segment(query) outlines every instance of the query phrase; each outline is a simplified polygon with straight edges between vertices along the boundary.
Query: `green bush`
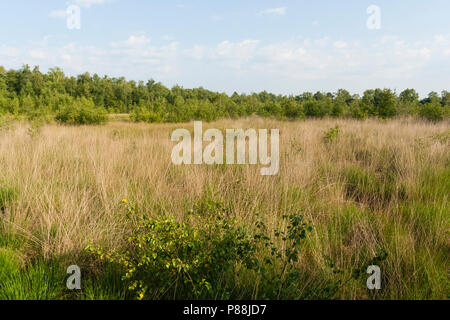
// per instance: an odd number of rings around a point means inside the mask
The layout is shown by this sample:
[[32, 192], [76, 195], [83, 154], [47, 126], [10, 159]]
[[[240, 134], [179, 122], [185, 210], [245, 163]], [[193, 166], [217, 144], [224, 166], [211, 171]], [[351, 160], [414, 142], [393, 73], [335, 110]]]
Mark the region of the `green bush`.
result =
[[163, 122], [164, 118], [161, 114], [151, 111], [147, 110], [143, 108], [138, 108], [132, 113], [130, 115], [131, 120], [135, 122], [159, 123]]
[[13, 128], [14, 122], [15, 119], [13, 115], [9, 114], [1, 115], [0, 113], [0, 131], [6, 131], [12, 128]]
[[[299, 274], [296, 264], [299, 258], [303, 241], [310, 230], [303, 221], [301, 215], [286, 216], [287, 226], [285, 230], [275, 230], [273, 238], [262, 220], [257, 221], [256, 228], [253, 233], [247, 228], [238, 225], [237, 221], [229, 217], [231, 211], [218, 202], [208, 200], [197, 203], [190, 212], [186, 221], [180, 222], [172, 218], [140, 217], [129, 240], [129, 245], [121, 251], [108, 253], [88, 245], [87, 250], [108, 263], [123, 265], [123, 279], [128, 284], [128, 288], [137, 299], [198, 299], [231, 298], [233, 290], [239, 287], [235, 280], [235, 276], [238, 271], [244, 278], [249, 277], [263, 289], [260, 295], [264, 298], [298, 298], [294, 290], [298, 283], [295, 279]], [[133, 221], [136, 217], [135, 207], [127, 205], [127, 216]], [[251, 297], [254, 289], [245, 286], [240, 288], [241, 293]], [[274, 244], [278, 239], [282, 244], [280, 250]]]
[[369, 108], [361, 103], [361, 104], [351, 109], [350, 113], [352, 118], [357, 119], [365, 119], [369, 117]]
[[312, 100], [305, 102], [303, 106], [305, 114], [308, 117], [322, 117], [326, 114], [324, 114], [320, 104], [319, 102]]
[[444, 111], [441, 105], [436, 103], [425, 103], [419, 110], [419, 115], [420, 117], [429, 121], [435, 122], [443, 120]]
[[97, 108], [92, 101], [82, 98], [76, 101], [73, 106], [65, 107], [59, 111], [57, 113], [55, 118], [59, 123], [75, 125], [80, 125], [99, 124], [107, 122], [107, 111], [103, 108]]
[[294, 100], [290, 99], [290, 100], [283, 104], [283, 105], [285, 116], [291, 119], [301, 119], [305, 117], [303, 106], [299, 103], [298, 103]]
[[384, 119], [391, 118], [397, 115], [397, 106], [396, 93], [389, 89], [376, 89], [374, 93], [374, 110], [377, 116]]
[[[141, 217], [130, 239], [128, 248], [123, 253], [105, 254], [98, 250], [93, 250], [103, 258], [107, 258], [111, 262], [118, 262], [124, 266], [125, 274], [123, 279], [130, 283], [129, 289], [135, 293], [138, 299], [160, 299], [170, 297], [211, 297], [225, 274], [229, 271], [239, 262], [246, 262], [252, 251], [250, 244], [250, 237], [244, 229], [237, 226], [235, 221], [225, 218], [223, 213], [214, 219], [197, 214], [192, 213], [193, 220], [198, 220], [194, 223], [178, 222], [171, 218], [161, 218]], [[128, 206], [127, 210], [130, 217], [136, 216], [134, 207]]]
[[323, 137], [323, 141], [326, 143], [331, 143], [339, 138], [340, 131], [340, 127], [338, 126], [335, 127], [330, 129], [325, 132]]
[[[303, 220], [303, 216], [299, 214], [284, 215], [283, 218], [287, 223], [286, 230], [276, 229], [273, 232], [273, 236], [271, 236], [261, 216], [257, 215], [259, 219], [256, 223], [257, 231], [253, 238], [257, 251], [263, 254], [258, 258], [254, 259], [252, 269], [256, 270], [256, 274], [258, 278], [258, 286], [260, 291], [261, 299], [301, 299], [306, 297], [303, 292], [299, 289], [299, 285], [301, 276], [305, 276], [297, 266], [302, 250], [303, 243], [307, 236], [307, 233], [312, 231], [312, 228]], [[275, 246], [275, 242], [282, 242], [282, 250]]]

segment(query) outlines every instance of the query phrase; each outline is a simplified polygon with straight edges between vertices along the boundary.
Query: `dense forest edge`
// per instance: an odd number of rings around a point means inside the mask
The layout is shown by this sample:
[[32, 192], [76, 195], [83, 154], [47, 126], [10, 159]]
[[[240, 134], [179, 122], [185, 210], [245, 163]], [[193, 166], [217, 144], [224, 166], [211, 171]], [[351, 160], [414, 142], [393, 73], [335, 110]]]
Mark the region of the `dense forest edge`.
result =
[[127, 113], [132, 121], [153, 123], [168, 122], [186, 122], [193, 120], [213, 121], [222, 118], [237, 118], [255, 115], [283, 120], [332, 117], [364, 119], [369, 117], [390, 118], [398, 116], [411, 116], [433, 121], [440, 121], [448, 118], [450, 114], [450, 92], [445, 90], [440, 93], [431, 92], [426, 99], [421, 99], [415, 89], [407, 89], [398, 94], [394, 90], [383, 88], [366, 90], [362, 96], [341, 89], [334, 93], [326, 92], [305, 92], [296, 96], [277, 95], [266, 92], [247, 94], [234, 93], [230, 96], [225, 93], [213, 92], [203, 88], [185, 89], [177, 85], [170, 89], [155, 80], [143, 81], [128, 81], [123, 77], [117, 78], [101, 77], [96, 74], [83, 73], [76, 77], [67, 75], [58, 67], [50, 68], [47, 74], [41, 72], [37, 66], [32, 69], [26, 64], [20, 70], [0, 68], [0, 118], [9, 117], [20, 119], [54, 121], [70, 124], [94, 124], [106, 122], [109, 114]]

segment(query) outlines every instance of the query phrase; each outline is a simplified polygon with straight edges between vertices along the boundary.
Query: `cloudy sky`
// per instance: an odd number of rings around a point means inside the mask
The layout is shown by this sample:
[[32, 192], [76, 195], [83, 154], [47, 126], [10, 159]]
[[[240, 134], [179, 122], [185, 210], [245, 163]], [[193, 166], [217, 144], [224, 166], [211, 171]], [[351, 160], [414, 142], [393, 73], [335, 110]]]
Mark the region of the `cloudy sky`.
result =
[[[39, 1], [19, 0], [11, 1], [1, 0], [0, 5], [0, 64], [7, 68], [20, 68], [23, 64], [38, 65], [45, 73], [49, 67], [58, 66], [72, 76], [86, 71], [100, 75], [123, 76], [130, 80], [146, 80], [152, 78], [169, 86], [178, 84], [187, 88], [202, 86], [212, 90], [228, 92], [256, 92], [264, 90], [284, 94], [297, 94], [304, 91], [335, 91], [342, 87], [358, 94], [367, 88], [388, 87], [400, 91], [408, 87], [415, 87], [423, 95], [433, 91], [450, 90], [450, 0], [340, 0], [297, 1], [239, 0], [193, 0], [189, 1], [151, 0], [47, 0]], [[80, 29], [72, 28], [74, 19], [68, 17], [67, 8], [72, 5], [80, 7]], [[373, 4], [380, 9], [380, 21], [373, 9]]]

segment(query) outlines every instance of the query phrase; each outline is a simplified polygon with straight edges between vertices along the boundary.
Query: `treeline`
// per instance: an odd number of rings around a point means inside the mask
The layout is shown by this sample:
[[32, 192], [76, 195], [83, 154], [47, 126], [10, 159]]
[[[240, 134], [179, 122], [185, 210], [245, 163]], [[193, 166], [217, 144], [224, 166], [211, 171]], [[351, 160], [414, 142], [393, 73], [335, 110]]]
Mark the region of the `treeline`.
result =
[[40, 118], [52, 118], [65, 123], [97, 123], [105, 121], [107, 113], [128, 113], [134, 121], [157, 122], [186, 122], [194, 119], [199, 120], [210, 121], [225, 117], [235, 118], [253, 115], [283, 119], [293, 119], [331, 117], [349, 117], [361, 119], [369, 117], [391, 118], [396, 116], [413, 115], [433, 121], [438, 121], [450, 116], [450, 92], [446, 91], [439, 93], [431, 92], [426, 99], [420, 100], [417, 92], [413, 89], [407, 89], [399, 94], [389, 89], [366, 90], [362, 96], [341, 89], [334, 93], [324, 92], [311, 93], [307, 92], [294, 96], [275, 95], [267, 92], [244, 94], [234, 93], [230, 96], [224, 93], [213, 92], [203, 88], [187, 89], [177, 86], [170, 89], [152, 79], [146, 82], [128, 81], [124, 78], [100, 77], [96, 74], [85, 73], [77, 76], [66, 76], [60, 68], [52, 68], [46, 73], [41, 73], [38, 67], [31, 68], [27, 64], [18, 70], [7, 70], [0, 66], [0, 115], [5, 114], [31, 119]]

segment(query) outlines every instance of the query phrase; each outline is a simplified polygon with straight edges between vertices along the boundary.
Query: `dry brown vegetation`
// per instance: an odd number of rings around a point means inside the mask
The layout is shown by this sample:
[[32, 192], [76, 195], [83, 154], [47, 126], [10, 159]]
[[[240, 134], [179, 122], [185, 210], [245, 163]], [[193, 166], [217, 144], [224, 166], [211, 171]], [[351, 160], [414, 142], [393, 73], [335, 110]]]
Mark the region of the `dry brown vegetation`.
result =
[[[192, 124], [135, 124], [124, 122], [113, 122], [103, 126], [70, 126], [48, 125], [33, 127], [24, 123], [16, 123], [0, 130], [0, 185], [4, 193], [1, 215], [3, 233], [20, 240], [22, 254], [27, 257], [40, 256], [48, 257], [65, 255], [78, 256], [90, 241], [97, 245], [112, 249], [119, 248], [130, 231], [120, 204], [124, 198], [133, 203], [143, 212], [182, 219], [195, 203], [210, 198], [225, 204], [240, 223], [251, 226], [255, 223], [255, 213], [262, 213], [268, 226], [278, 228], [284, 214], [300, 211], [313, 228], [297, 266], [308, 275], [300, 287], [305, 287], [311, 282], [323, 283], [336, 276], [328, 267], [329, 260], [347, 273], [365, 261], [376, 256], [381, 249], [389, 253], [383, 264], [383, 298], [441, 298], [447, 296], [450, 217], [448, 199], [450, 175], [449, 122], [434, 124], [412, 120], [314, 120], [287, 122], [256, 118], [238, 120], [223, 120], [203, 125], [215, 128], [280, 128], [280, 173], [275, 176], [260, 176], [260, 166], [174, 166], [170, 158], [174, 143], [170, 141], [170, 133], [178, 127], [192, 128]], [[338, 298], [367, 298], [368, 294], [363, 282], [350, 281], [338, 293]], [[324, 133], [337, 125], [341, 128], [335, 141], [324, 142]]]

